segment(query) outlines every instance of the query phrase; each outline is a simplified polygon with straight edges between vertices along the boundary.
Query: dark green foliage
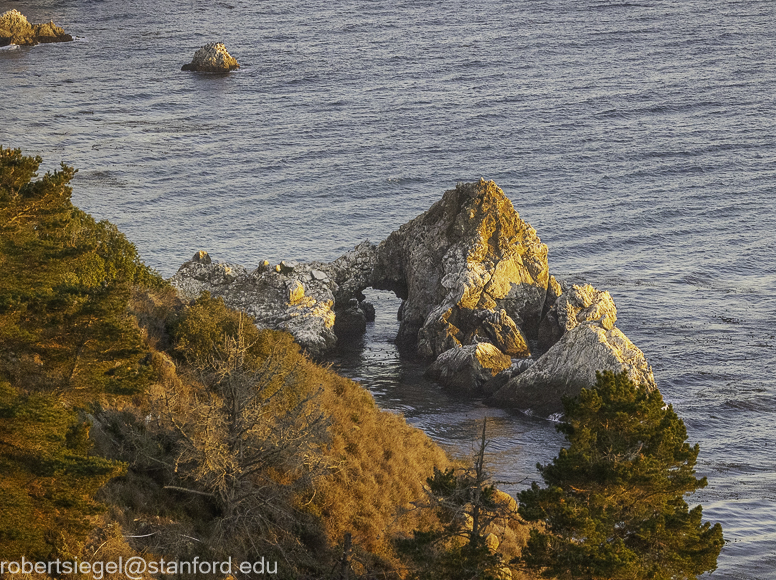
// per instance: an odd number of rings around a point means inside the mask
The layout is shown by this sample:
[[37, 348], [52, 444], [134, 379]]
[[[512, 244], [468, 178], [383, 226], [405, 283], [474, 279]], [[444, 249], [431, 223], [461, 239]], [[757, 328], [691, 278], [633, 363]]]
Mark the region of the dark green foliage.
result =
[[55, 398], [48, 394], [23, 395], [7, 383], [0, 383], [0, 554], [9, 558], [24, 556], [42, 559], [51, 556], [61, 537], [82, 537], [91, 527], [88, 518], [101, 510], [92, 498], [95, 492], [110, 479], [124, 471], [122, 464], [89, 455], [88, 424], [79, 421], [75, 412], [64, 408]]
[[97, 221], [71, 204], [69, 183], [76, 171], [68, 166], [35, 180], [41, 158], [24, 157], [20, 151], [0, 148], [0, 555], [48, 557], [65, 537], [68, 543], [82, 539], [91, 528], [89, 518], [100, 510], [92, 495], [107, 481], [124, 470], [123, 464], [92, 456], [89, 424], [79, 417], [78, 408], [85, 409], [97, 402], [144, 391], [153, 375], [140, 329], [126, 310], [132, 286], [161, 287], [165, 282], [139, 260], [136, 249], [112, 224]]
[[696, 479], [694, 469], [699, 448], [688, 445], [685, 425], [657, 391], [647, 392], [631, 383], [627, 375], [599, 374], [595, 388], [582, 390], [577, 399], [564, 401], [566, 420], [558, 427], [569, 443], [550, 464], [538, 467], [547, 486], [541, 489], [536, 483], [520, 494], [520, 513], [526, 520], [546, 523], [546, 531], [533, 530], [521, 560], [530, 568], [543, 570], [546, 576], [580, 579], [650, 579], [693, 578], [716, 567], [716, 560], [724, 541], [721, 526], [702, 522], [702, 507], [690, 509], [682, 497], [706, 486], [706, 478]]
[[144, 362], [147, 352], [137, 325], [126, 311], [132, 285], [162, 287], [164, 281], [140, 261], [134, 246], [109, 222], [97, 222], [71, 204], [69, 183], [76, 171], [66, 166], [37, 180], [32, 180], [42, 159], [22, 156], [20, 151], [0, 148], [0, 347], [5, 355], [0, 360], [0, 376], [23, 390], [56, 393], [77, 404], [103, 394], [128, 394], [141, 392], [148, 383], [150, 369]]

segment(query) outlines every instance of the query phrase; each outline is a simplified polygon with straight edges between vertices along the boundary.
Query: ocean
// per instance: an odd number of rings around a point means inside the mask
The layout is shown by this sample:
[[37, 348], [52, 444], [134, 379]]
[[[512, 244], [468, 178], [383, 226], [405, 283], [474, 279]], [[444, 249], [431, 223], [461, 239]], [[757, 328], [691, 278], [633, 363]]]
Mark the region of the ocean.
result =
[[[0, 13], [15, 7], [35, 23], [52, 19], [77, 39], [71, 43], [0, 49], [0, 144], [43, 157], [46, 171], [64, 162], [80, 169], [73, 182], [73, 202], [96, 217], [116, 223], [138, 247], [144, 261], [168, 277], [197, 250], [251, 268], [263, 260], [332, 260], [365, 239], [377, 241], [425, 210], [458, 182], [494, 179], [549, 248], [550, 272], [559, 278], [610, 291], [618, 307], [618, 327], [645, 352], [661, 392], [687, 424], [690, 442], [701, 444], [697, 472], [708, 479], [708, 487], [688, 500], [704, 505], [704, 520], [721, 523], [727, 540], [713, 579], [776, 579], [776, 423], [776, 51], [776, 3], [769, 1], [688, 0], [681, 2], [558, 1], [300, 0], [150, 1], [146, 0], [0, 1]], [[389, 293], [372, 292], [379, 316], [362, 342], [345, 345], [332, 361], [338, 369], [370, 389], [381, 406], [398, 412], [458, 454], [468, 454], [483, 416], [491, 418], [491, 469], [504, 488], [516, 492], [538, 477], [534, 464], [551, 460], [563, 442], [550, 421], [514, 414], [450, 395], [422, 378], [422, 368], [399, 357], [393, 344], [398, 300]], [[198, 47], [221, 40], [242, 67], [227, 76], [180, 72]]]

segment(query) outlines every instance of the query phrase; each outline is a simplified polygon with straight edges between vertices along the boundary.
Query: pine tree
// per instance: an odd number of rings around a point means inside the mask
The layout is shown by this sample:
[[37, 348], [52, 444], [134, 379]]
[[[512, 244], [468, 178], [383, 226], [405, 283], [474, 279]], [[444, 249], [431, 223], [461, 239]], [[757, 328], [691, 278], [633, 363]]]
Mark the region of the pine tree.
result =
[[543, 570], [543, 575], [579, 579], [692, 579], [716, 568], [716, 561], [724, 542], [720, 524], [702, 523], [702, 506], [689, 509], [684, 496], [706, 486], [706, 478], [696, 478], [694, 468], [700, 447], [688, 445], [685, 425], [656, 389], [649, 392], [633, 384], [626, 375], [606, 372], [598, 375], [595, 387], [582, 390], [577, 399], [564, 401], [566, 420], [558, 427], [569, 443], [550, 464], [537, 466], [546, 484], [543, 489], [536, 483], [519, 495], [520, 513], [526, 520], [545, 524], [544, 528], [533, 530], [521, 560], [528, 568]]
[[102, 509], [93, 496], [106, 482], [125, 471], [126, 465], [93, 455], [86, 414], [93, 412], [96, 403], [143, 392], [153, 378], [141, 332], [127, 308], [133, 286], [164, 286], [162, 279], [140, 261], [134, 246], [109, 222], [98, 222], [71, 204], [70, 182], [76, 171], [66, 165], [35, 180], [42, 158], [23, 156], [20, 150], [0, 148], [0, 557], [49, 558], [82, 541], [92, 526], [91, 518]]

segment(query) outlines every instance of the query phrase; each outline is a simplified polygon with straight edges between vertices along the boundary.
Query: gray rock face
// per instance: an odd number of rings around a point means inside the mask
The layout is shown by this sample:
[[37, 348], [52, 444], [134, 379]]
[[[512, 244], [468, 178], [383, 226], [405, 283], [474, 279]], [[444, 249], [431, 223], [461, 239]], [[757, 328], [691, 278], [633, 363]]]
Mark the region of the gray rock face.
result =
[[53, 22], [37, 24], [30, 24], [24, 15], [13, 8], [0, 16], [0, 47], [12, 44], [23, 45], [35, 45], [39, 43], [68, 42], [73, 40], [72, 36], [68, 34], [60, 27], [56, 26]]
[[235, 58], [230, 55], [223, 43], [218, 42], [214, 42], [205, 45], [196, 51], [191, 62], [182, 66], [181, 70], [186, 71], [213, 72], [227, 72], [236, 69], [240, 66]]
[[477, 183], [461, 184], [449, 191], [425, 213], [402, 226], [379, 245], [372, 280], [374, 288], [391, 290], [405, 300], [397, 342], [427, 358], [433, 358], [451, 348], [470, 343], [480, 321], [471, 311], [503, 310], [529, 338], [537, 335], [548, 284], [547, 250], [532, 227], [519, 218], [510, 201], [494, 183], [481, 180]]
[[[374, 307], [355, 298], [365, 288], [370, 286], [375, 246], [368, 242], [364, 242], [332, 263], [283, 261], [274, 267], [264, 260], [252, 273], [239, 265], [214, 262], [206, 252], [199, 250], [190, 261], [183, 264], [170, 280], [183, 300], [194, 300], [203, 292], [222, 298], [227, 306], [244, 311], [255, 318], [258, 327], [289, 331], [304, 349], [314, 356], [321, 356], [337, 344], [336, 331], [343, 336], [363, 332], [367, 320], [374, 317]], [[338, 315], [341, 321], [335, 330], [335, 321]]]
[[337, 344], [334, 332], [334, 296], [329, 282], [315, 279], [310, 272], [313, 268], [329, 266], [306, 264], [295, 267], [292, 272], [285, 274], [262, 265], [250, 274], [242, 266], [211, 262], [208, 255], [207, 259], [194, 260], [184, 263], [170, 281], [182, 299], [193, 300], [205, 291], [216, 297], [221, 297], [228, 306], [241, 310], [254, 317], [259, 327], [286, 330], [313, 356], [319, 356]]
[[459, 347], [454, 347], [440, 354], [427, 370], [426, 375], [430, 378], [457, 390], [474, 394], [479, 393], [483, 384], [511, 365], [511, 359], [492, 344], [486, 343], [480, 343]]
[[500, 406], [527, 410], [544, 417], [562, 412], [562, 396], [576, 396], [582, 388], [592, 386], [596, 380], [596, 371], [609, 370], [616, 372], [625, 371], [634, 383], [651, 390], [656, 388], [653, 373], [642, 352], [617, 328], [605, 328], [598, 322], [585, 321], [577, 324], [570, 330], [526, 371], [511, 379], [493, 395], [491, 401]]

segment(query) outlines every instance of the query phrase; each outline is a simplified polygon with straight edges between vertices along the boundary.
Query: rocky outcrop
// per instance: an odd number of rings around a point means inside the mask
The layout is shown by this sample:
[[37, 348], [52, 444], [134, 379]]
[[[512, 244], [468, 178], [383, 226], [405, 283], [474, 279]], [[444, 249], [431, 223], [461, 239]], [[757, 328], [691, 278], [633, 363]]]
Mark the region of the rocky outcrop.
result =
[[35, 45], [39, 43], [47, 43], [73, 41], [72, 36], [68, 34], [60, 27], [56, 26], [53, 22], [37, 24], [30, 24], [24, 15], [13, 9], [4, 13], [0, 17], [0, 46], [6, 46], [11, 44], [22, 45]]
[[216, 262], [204, 251], [197, 252], [192, 259], [183, 264], [170, 280], [181, 298], [188, 301], [194, 300], [203, 292], [222, 298], [227, 306], [244, 311], [253, 317], [259, 327], [288, 331], [312, 356], [321, 356], [337, 344], [337, 335], [343, 336], [364, 332], [366, 320], [374, 320], [374, 307], [363, 300], [362, 290], [370, 285], [369, 280], [375, 247], [368, 242], [364, 242], [332, 263], [283, 261], [273, 267], [266, 260], [251, 272], [240, 265]]
[[497, 405], [525, 410], [544, 417], [562, 412], [562, 396], [576, 396], [581, 389], [595, 384], [597, 371], [610, 370], [616, 372], [626, 372], [633, 382], [650, 390], [656, 388], [653, 373], [642, 352], [616, 327], [605, 328], [600, 320], [579, 322], [562, 337], [526, 371], [511, 379], [493, 395], [491, 402]]
[[334, 296], [331, 289], [332, 278], [315, 263], [294, 267], [269, 267], [268, 263], [261, 264], [256, 270], [249, 272], [240, 265], [213, 262], [206, 252], [198, 252], [193, 259], [183, 264], [170, 280], [183, 300], [193, 300], [205, 291], [216, 297], [221, 297], [228, 306], [244, 311], [253, 317], [259, 327], [286, 330], [312, 355], [319, 356], [337, 344], [334, 329]]
[[548, 282], [547, 249], [531, 226], [521, 219], [509, 200], [494, 182], [482, 180], [476, 183], [462, 184], [444, 193], [443, 198], [423, 214], [402, 226], [377, 247], [372, 284], [375, 288], [391, 290], [404, 300], [398, 341], [405, 349], [427, 358], [434, 358], [451, 348], [472, 343], [475, 336], [488, 333], [480, 328], [482, 311], [504, 312], [529, 339], [536, 336], [546, 298]]
[[235, 58], [230, 55], [223, 43], [218, 42], [214, 42], [205, 45], [196, 51], [191, 62], [182, 66], [181, 71], [216, 72], [222, 73], [236, 69], [240, 66]]
[[434, 361], [426, 375], [450, 387], [477, 395], [490, 395], [493, 403], [545, 416], [562, 411], [561, 399], [595, 383], [597, 370], [625, 371], [635, 382], [649, 389], [655, 388], [655, 380], [642, 352], [616, 328], [617, 312], [611, 295], [588, 284], [568, 286], [548, 274], [547, 249], [531, 226], [522, 220], [496, 183], [482, 180], [450, 189], [428, 211], [400, 227], [378, 245], [365, 241], [331, 263], [284, 261], [274, 266], [265, 261], [251, 273], [241, 266], [213, 262], [205, 252], [199, 252], [170, 280], [184, 299], [194, 299], [203, 291], [222, 297], [227, 305], [250, 313], [261, 327], [287, 330], [313, 355], [323, 355], [342, 337], [363, 333], [368, 320], [374, 319], [374, 308], [364, 302], [363, 290], [369, 287], [394, 291], [403, 301], [397, 317], [401, 321], [397, 340], [403, 350]]
[[456, 390], [474, 394], [478, 394], [482, 385], [501, 371], [510, 367], [512, 363], [511, 358], [490, 343], [480, 343], [459, 347], [454, 347], [439, 355], [426, 371], [426, 376]]

